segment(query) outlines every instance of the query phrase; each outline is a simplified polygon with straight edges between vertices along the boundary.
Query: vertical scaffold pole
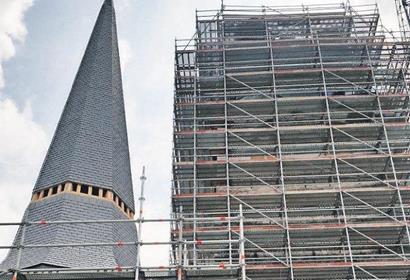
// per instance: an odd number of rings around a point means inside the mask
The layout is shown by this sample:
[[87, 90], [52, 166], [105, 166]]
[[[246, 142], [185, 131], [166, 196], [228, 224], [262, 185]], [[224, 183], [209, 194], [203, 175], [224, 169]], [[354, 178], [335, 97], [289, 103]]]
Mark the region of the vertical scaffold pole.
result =
[[144, 188], [146, 179], [147, 179], [145, 175], [145, 166], [143, 166], [142, 173], [141, 178], [140, 176], [141, 187], [139, 201], [139, 214], [138, 219], [139, 217], [138, 224], [138, 230], [137, 235], [138, 233], [137, 241], [138, 239], [137, 248], [137, 255], [136, 268], [136, 272], [135, 279], [137, 280], [141, 279], [139, 278], [140, 270], [140, 257], [141, 251], [140, 253], [141, 245], [142, 228], [143, 214], [143, 205], [145, 200], [144, 193]]
[[22, 228], [22, 232], [20, 242], [18, 249], [18, 253], [17, 257], [16, 264], [15, 272], [14, 272], [12, 280], [17, 280], [17, 279], [21, 264], [22, 255], [24, 247], [25, 238], [26, 226], [27, 226], [24, 219], [23, 218]]
[[[198, 190], [197, 175], [197, 101], [198, 97], [197, 92], [197, 80], [199, 76], [199, 70], [197, 66], [197, 55], [195, 52], [194, 65], [194, 84], [193, 115], [193, 147], [193, 191], [193, 215], [194, 219], [193, 224], [193, 240], [196, 241], [197, 239], [197, 219], [196, 221], [197, 213], [197, 194]], [[193, 245], [193, 264], [195, 267], [197, 260], [197, 246], [195, 242]], [[198, 23], [198, 14], [196, 11], [196, 26], [197, 34], [200, 34]], [[199, 35], [197, 35], [195, 45], [197, 51], [199, 47]]]
[[317, 32], [312, 33], [312, 39], [315, 38], [315, 42], [320, 65], [324, 92], [325, 96], [325, 103], [326, 107], [327, 121], [329, 128], [329, 136], [331, 143], [333, 159], [334, 167], [336, 173], [336, 177], [339, 191], [340, 204], [343, 216], [343, 223], [345, 226], [344, 230], [349, 253], [349, 257], [351, 266], [352, 274], [353, 279], [356, 280], [356, 267], [354, 264], [354, 260], [352, 248], [352, 244], [350, 238], [348, 222], [343, 194], [343, 188], [341, 183], [339, 167], [338, 162], [337, 152], [335, 143], [335, 139], [333, 131], [333, 127], [332, 118], [327, 87], [326, 80], [324, 64], [322, 54], [320, 41], [319, 36]]
[[182, 270], [183, 264], [182, 260], [183, 256], [183, 223], [182, 210], [181, 210], [179, 218], [179, 229], [178, 248], [178, 259], [177, 278], [178, 280], [182, 280], [183, 278], [183, 268]]
[[243, 215], [242, 204], [239, 205], [240, 223], [239, 225], [240, 229], [240, 246], [239, 263], [241, 268], [241, 272], [242, 280], [246, 280], [247, 279], [246, 274], [246, 270], [245, 251], [245, 244], [243, 223], [244, 217]]
[[[231, 210], [231, 198], [230, 173], [229, 147], [228, 124], [228, 109], [227, 86], [226, 61], [225, 36], [224, 6], [222, 2], [221, 13], [220, 11], [221, 19], [221, 43], [223, 51], [222, 54], [223, 79], [224, 101], [224, 119], [225, 141], [225, 156], [226, 164], [225, 162], [226, 176], [226, 191], [227, 191], [226, 195], [227, 211], [228, 221], [229, 257], [229, 264], [232, 265], [232, 238], [231, 215], [232, 215]], [[218, 19], [219, 22], [219, 16]]]

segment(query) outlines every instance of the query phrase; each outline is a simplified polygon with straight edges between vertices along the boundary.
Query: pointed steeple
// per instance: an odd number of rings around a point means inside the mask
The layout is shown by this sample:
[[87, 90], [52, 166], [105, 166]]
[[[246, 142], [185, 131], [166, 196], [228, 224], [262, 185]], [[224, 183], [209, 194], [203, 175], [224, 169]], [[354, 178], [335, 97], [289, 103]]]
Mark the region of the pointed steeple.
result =
[[113, 190], [125, 203], [128, 207], [134, 210], [134, 204], [124, 106], [115, 14], [112, 0], [105, 0], [90, 38], [66, 104], [42, 167], [34, 189], [36, 191], [69, 181]]
[[[120, 220], [132, 217], [129, 208], [134, 212], [134, 206], [122, 87], [114, 8], [111, 0], [105, 0], [97, 20], [63, 112], [34, 189], [33, 199], [25, 211], [23, 221], [40, 221]], [[75, 268], [122, 267], [135, 266], [137, 257], [137, 250], [135, 246], [88, 246], [82, 247], [58, 246], [64, 244], [114, 243], [119, 241], [128, 242], [137, 242], [137, 234], [135, 224], [131, 223], [111, 224], [86, 224], [74, 223], [72, 224], [56, 224], [21, 226], [18, 231], [13, 244], [15, 248], [10, 250], [6, 258], [0, 265], [0, 270], [6, 271], [22, 268], [39, 268], [54, 267]], [[38, 247], [25, 247], [21, 254], [17, 246], [23, 244], [42, 245]], [[98, 275], [91, 275], [80, 279], [101, 279]], [[77, 274], [66, 279], [78, 279]], [[43, 279], [57, 279], [52, 273], [49, 278]], [[44, 244], [57, 246], [44, 246]]]

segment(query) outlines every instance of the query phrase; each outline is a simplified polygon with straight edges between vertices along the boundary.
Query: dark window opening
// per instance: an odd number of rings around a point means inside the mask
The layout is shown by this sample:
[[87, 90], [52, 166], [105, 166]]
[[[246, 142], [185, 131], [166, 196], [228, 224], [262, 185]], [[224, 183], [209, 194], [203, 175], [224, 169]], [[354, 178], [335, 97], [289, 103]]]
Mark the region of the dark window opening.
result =
[[98, 196], [99, 194], [99, 188], [95, 187], [92, 187], [92, 195], [94, 196]]
[[116, 201], [117, 197], [114, 193], [113, 197], [114, 203]]
[[43, 195], [43, 197], [47, 197], [49, 192], [49, 189], [45, 189], [47, 190], [44, 190]]
[[81, 188], [80, 192], [86, 194], [88, 194], [88, 186], [82, 185], [81, 184]]
[[51, 192], [52, 195], [57, 194], [57, 191], [58, 187], [53, 187], [52, 190], [52, 194]]
[[107, 197], [107, 190], [103, 189], [103, 196], [104, 198]]
[[65, 187], [64, 183], [62, 186], [61, 184], [61, 192], [64, 192], [65, 188]]

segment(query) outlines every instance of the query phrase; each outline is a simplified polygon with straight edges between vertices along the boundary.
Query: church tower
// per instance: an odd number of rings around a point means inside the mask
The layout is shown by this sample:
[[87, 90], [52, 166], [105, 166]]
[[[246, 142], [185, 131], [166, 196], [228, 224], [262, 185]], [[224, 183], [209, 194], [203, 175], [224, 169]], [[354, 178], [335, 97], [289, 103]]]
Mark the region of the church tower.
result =
[[[27, 223], [19, 228], [13, 244], [16, 248], [12, 249], [0, 266], [1, 271], [8, 271], [38, 269], [67, 269], [63, 277], [59, 271], [58, 279], [73, 279], [73, 275], [81, 272], [81, 279], [111, 279], [108, 272], [112, 271], [114, 279], [132, 279], [132, 267], [136, 266], [137, 246], [128, 244], [137, 241], [137, 234], [134, 222], [127, 222], [134, 217], [135, 211], [121, 76], [120, 62], [117, 37], [115, 13], [112, 0], [105, 0], [99, 14], [77, 74], [37, 180], [34, 187], [31, 201], [24, 214], [23, 223]], [[116, 223], [66, 223], [56, 224], [48, 221], [89, 221], [91, 220], [125, 220], [126, 222]], [[57, 279], [53, 274], [36, 275], [34, 279]], [[71, 244], [88, 244], [85, 246], [68, 246]], [[106, 245], [92, 246], [97, 243]], [[18, 248], [23, 243], [23, 250]], [[104, 267], [105, 273], [100, 272]], [[12, 279], [9, 272], [8, 279]], [[27, 274], [28, 280], [32, 277]]]

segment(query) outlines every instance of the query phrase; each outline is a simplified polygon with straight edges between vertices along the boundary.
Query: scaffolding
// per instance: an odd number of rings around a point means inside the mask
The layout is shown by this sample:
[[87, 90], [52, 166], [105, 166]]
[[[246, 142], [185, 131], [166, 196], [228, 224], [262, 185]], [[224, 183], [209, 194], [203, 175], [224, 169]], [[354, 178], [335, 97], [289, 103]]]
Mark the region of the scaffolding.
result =
[[[143, 214], [145, 171], [141, 175], [140, 207], [137, 219], [56, 221], [25, 221], [14, 223], [0, 223], [0, 226], [22, 226], [21, 244], [0, 247], [19, 251], [16, 266], [0, 273], [0, 279], [19, 279], [22, 274], [28, 279], [159, 279], [180, 280], [197, 279], [284, 280], [357, 279], [410, 280], [410, 237], [408, 217], [410, 212], [410, 118], [408, 86], [409, 43], [403, 19], [398, 33], [388, 31], [381, 24], [377, 5], [351, 6], [347, 3], [338, 5], [284, 6], [280, 7], [256, 6], [222, 6], [220, 10], [196, 11], [196, 34], [190, 40], [176, 40], [175, 77], [172, 213], [170, 218], [146, 219]], [[47, 267], [21, 268], [19, 260], [27, 248], [76, 247], [80, 249], [88, 246], [136, 246], [138, 250], [136, 265], [131, 267], [79, 267], [75, 268]], [[37, 227], [52, 227], [75, 223], [93, 224], [106, 223], [136, 223], [139, 234], [137, 242], [75, 243], [25, 244], [24, 232]], [[140, 254], [142, 246], [170, 246], [170, 264], [145, 267]], [[144, 223], [170, 223], [170, 240], [143, 242], [142, 229]], [[404, 16], [404, 10], [398, 10], [399, 19]]]
[[396, 10], [398, 18], [399, 28], [402, 34], [402, 39], [405, 40], [407, 39], [405, 38], [409, 38], [410, 20], [410, 1], [408, 0], [395, 0]]
[[[173, 217], [193, 218], [188, 224], [172, 223], [171, 240], [188, 240], [183, 252], [173, 244], [172, 264], [184, 263], [189, 266], [242, 264], [230, 279], [410, 279], [408, 214], [410, 201], [409, 171], [410, 167], [408, 68], [409, 43], [404, 32], [388, 32], [381, 24], [377, 5], [361, 5], [353, 7], [347, 3], [334, 5], [288, 6], [279, 7], [259, 6], [222, 6], [220, 10], [196, 11], [196, 33], [190, 40], [176, 40], [175, 65], [173, 195], [172, 199]], [[243, 205], [244, 256], [241, 251], [239, 226], [230, 219], [240, 216], [240, 205]], [[208, 218], [220, 218], [220, 225], [207, 223]], [[222, 244], [207, 244], [200, 240], [227, 241]]]
[[[191, 271], [203, 270], [199, 273], [194, 273], [190, 279], [202, 279], [206, 276], [212, 279], [216, 276], [232, 275], [232, 270], [242, 270], [242, 280], [246, 280], [245, 259], [243, 258], [236, 264], [226, 265], [222, 263], [196, 266], [188, 265], [186, 261], [168, 265], [146, 266], [141, 265], [141, 246], [176, 246], [181, 261], [186, 258], [186, 247], [199, 241], [188, 241], [183, 239], [183, 225], [194, 222], [194, 218], [185, 218], [181, 216], [177, 218], [146, 219], [143, 214], [144, 194], [144, 187], [146, 179], [144, 166], [141, 178], [141, 182], [139, 210], [139, 215], [137, 219], [101, 220], [46, 220], [32, 221], [24, 220], [20, 222], [0, 222], [0, 227], [18, 226], [22, 227], [22, 237], [19, 243], [11, 246], [0, 246], [0, 250], [17, 250], [18, 254], [14, 266], [0, 272], [0, 280], [15, 280], [22, 279], [26, 280], [84, 279], [88, 280], [99, 279], [118, 280], [116, 279], [133, 280], [164, 279], [186, 279], [185, 275]], [[122, 266], [118, 264], [114, 266], [86, 267], [58, 267], [46, 264], [34, 267], [21, 267], [20, 263], [24, 254], [30, 254], [30, 249], [60, 248], [76, 248], [80, 250], [89, 247], [116, 247], [119, 251], [129, 246], [137, 247], [138, 251], [135, 266]], [[91, 231], [94, 224], [119, 224], [121, 223], [132, 223], [138, 225], [138, 240], [134, 242], [126, 242], [120, 239], [114, 242], [64, 243], [52, 241], [48, 244], [40, 243], [26, 243], [25, 236], [26, 231], [41, 229], [46, 230], [55, 230], [58, 226], [80, 224], [89, 225]], [[174, 241], [167, 240], [161, 241], [142, 241], [142, 224], [147, 223], [172, 223], [179, 223], [179, 239]], [[239, 244], [241, 255], [245, 255], [242, 207], [240, 205], [239, 216], [226, 219], [233, 223], [238, 224], [239, 232], [239, 239], [228, 241]], [[202, 240], [201, 244], [213, 246], [220, 246], [228, 243], [226, 240]], [[210, 224], [220, 225], [221, 218], [201, 218], [200, 221]]]

